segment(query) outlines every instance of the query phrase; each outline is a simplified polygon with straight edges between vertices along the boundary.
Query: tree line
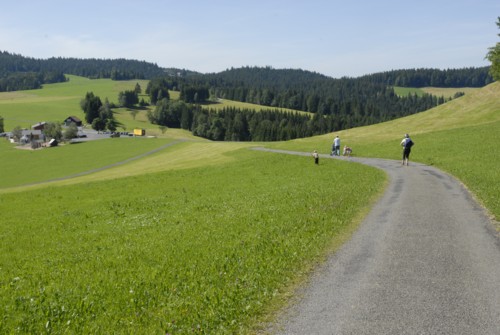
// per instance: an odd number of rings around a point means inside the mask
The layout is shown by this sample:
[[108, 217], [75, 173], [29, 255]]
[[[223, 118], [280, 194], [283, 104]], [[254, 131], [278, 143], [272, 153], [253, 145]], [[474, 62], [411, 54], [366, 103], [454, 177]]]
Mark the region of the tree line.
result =
[[47, 59], [40, 59], [13, 54], [5, 51], [0, 51], [0, 67], [3, 71], [10, 72], [31, 72], [56, 71], [85, 77], [93, 79], [102, 78], [111, 78], [116, 80], [147, 79], [164, 75], [165, 71], [156, 64], [144, 61], [123, 59], [101, 59], [91, 58], [87, 59], [56, 57], [52, 57]]
[[436, 69], [426, 69], [424, 68], [418, 69], [396, 70], [363, 76], [373, 82], [377, 82], [382, 84], [391, 86], [414, 87], [418, 88], [423, 87], [450, 87], [454, 88], [467, 87], [482, 87], [493, 82], [492, 76], [490, 73], [490, 67], [483, 67], [477, 68], [470, 67], [459, 69], [448, 69], [444, 70]]
[[37, 89], [41, 88], [43, 84], [62, 82], [66, 81], [67, 79], [62, 72], [52, 71], [47, 72], [43, 71], [44, 72], [24, 72], [6, 73], [2, 76], [0, 76], [0, 92], [5, 92], [22, 90]]
[[190, 104], [183, 101], [170, 101], [164, 98], [157, 103], [156, 107], [148, 112], [148, 118], [151, 123], [172, 128], [180, 128], [191, 131], [193, 135], [216, 141], [274, 141], [287, 140], [323, 134], [332, 131], [337, 124], [331, 116], [324, 116], [273, 109], [266, 109], [259, 111], [252, 109], [232, 107], [226, 107], [222, 109], [204, 108], [198, 104]]
[[104, 104], [101, 100], [99, 96], [95, 96], [93, 92], [87, 92], [84, 98], [80, 102], [80, 106], [85, 115], [85, 121], [92, 126], [93, 130], [102, 131], [107, 129], [114, 132], [118, 127], [123, 125], [114, 117], [114, 113], [112, 110], [113, 107], [109, 102], [108, 98], [106, 98]]
[[[122, 59], [85, 59], [54, 57], [46, 59], [38, 59], [14, 54], [4, 51], [0, 51], [0, 91], [10, 91], [41, 88], [41, 84], [66, 81], [64, 74], [69, 74], [81, 76], [93, 79], [108, 78], [115, 80], [148, 79], [165, 75], [167, 72], [155, 64], [143, 61]], [[168, 73], [172, 73], [175, 70], [171, 69]]]
[[[275, 108], [264, 109], [259, 111], [246, 108], [226, 107], [222, 109], [215, 109], [197, 104], [187, 103], [181, 100], [173, 101], [164, 98], [158, 101], [154, 109], [148, 111], [147, 115], [150, 122], [163, 127], [180, 128], [191, 131], [193, 135], [217, 141], [281, 141], [318, 135], [340, 130], [389, 120], [400, 117], [403, 115], [371, 114], [376, 110], [365, 110], [362, 114], [356, 106], [351, 107], [355, 113], [332, 114], [310, 113], [304, 113], [285, 111]], [[414, 104], [413, 100], [418, 98], [415, 94], [401, 100], [409, 108]], [[437, 104], [435, 96], [426, 95], [429, 100], [429, 105]]]
[[283, 141], [323, 134], [333, 131], [334, 127], [334, 119], [330, 116], [322, 116], [318, 114], [310, 115], [294, 112], [289, 112], [276, 109], [267, 109], [258, 111], [251, 109], [231, 107], [227, 107], [219, 110], [200, 108], [195, 108], [192, 115], [193, 120], [191, 128], [193, 135], [202, 137], [216, 141]]

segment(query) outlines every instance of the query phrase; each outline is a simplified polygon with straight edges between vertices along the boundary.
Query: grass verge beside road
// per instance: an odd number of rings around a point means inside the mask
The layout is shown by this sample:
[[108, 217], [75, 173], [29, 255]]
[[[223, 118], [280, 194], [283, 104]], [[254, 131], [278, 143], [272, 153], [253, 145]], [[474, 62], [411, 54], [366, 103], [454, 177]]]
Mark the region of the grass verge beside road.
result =
[[383, 173], [368, 167], [326, 159], [315, 166], [311, 158], [243, 150], [230, 153], [232, 159], [224, 164], [141, 175], [113, 180], [5, 194], [0, 199], [0, 211], [4, 213], [0, 227], [2, 242], [0, 246], [0, 305], [2, 317], [0, 332], [9, 332], [16, 328], [22, 333], [184, 333], [230, 334], [247, 332], [272, 304], [279, 304], [287, 290], [314, 262], [319, 260], [352, 226], [361, 208], [367, 207], [380, 190], [385, 178]]

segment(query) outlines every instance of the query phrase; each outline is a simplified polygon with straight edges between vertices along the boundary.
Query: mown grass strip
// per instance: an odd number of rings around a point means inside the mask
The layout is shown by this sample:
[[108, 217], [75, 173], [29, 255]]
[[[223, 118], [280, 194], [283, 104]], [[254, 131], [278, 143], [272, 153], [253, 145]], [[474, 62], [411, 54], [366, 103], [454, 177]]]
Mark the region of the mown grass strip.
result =
[[0, 141], [0, 161], [2, 162], [0, 178], [0, 188], [4, 188], [39, 183], [84, 173], [128, 160], [173, 142], [173, 140], [144, 138], [118, 138], [92, 141], [76, 144], [69, 144], [58, 147], [35, 150], [24, 150], [16, 148], [6, 141]]

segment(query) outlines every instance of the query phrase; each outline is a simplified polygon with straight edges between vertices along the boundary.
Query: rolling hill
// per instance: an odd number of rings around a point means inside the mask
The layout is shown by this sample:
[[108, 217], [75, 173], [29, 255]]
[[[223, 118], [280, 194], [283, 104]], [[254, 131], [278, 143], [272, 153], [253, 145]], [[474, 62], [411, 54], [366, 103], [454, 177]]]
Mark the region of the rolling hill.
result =
[[[450, 102], [421, 113], [388, 122], [305, 139], [275, 143], [226, 143], [202, 141], [184, 133], [167, 130], [163, 138], [149, 139], [118, 138], [32, 152], [13, 149], [6, 141], [0, 145], [0, 158], [2, 162], [0, 208], [2, 213], [0, 255], [0, 332], [107, 333], [251, 333], [287, 300], [289, 293], [306, 278], [309, 270], [349, 237], [384, 187], [386, 176], [378, 170], [344, 160], [323, 159], [316, 167], [311, 157], [280, 155], [247, 149], [255, 145], [309, 152], [317, 149], [326, 155], [335, 134], [354, 149], [354, 155], [400, 160], [399, 140], [408, 131], [416, 143], [410, 158], [439, 167], [458, 177], [480, 200], [496, 218], [500, 217], [499, 195], [500, 84], [494, 83]], [[81, 92], [90, 88], [102, 95], [116, 96], [120, 88], [111, 86], [109, 81], [79, 79], [81, 86], [79, 90], [60, 84], [52, 84], [40, 91], [0, 96], [0, 115], [4, 116], [9, 127], [22, 120], [27, 124], [48, 114], [54, 120], [77, 111]], [[20, 172], [35, 175], [37, 185], [28, 187]], [[108, 168], [85, 175], [72, 176], [85, 169]], [[127, 124], [134, 126], [142, 121], [130, 118]], [[42, 183], [66, 175], [69, 179]], [[157, 148], [163, 148], [149, 155], [141, 155]]]

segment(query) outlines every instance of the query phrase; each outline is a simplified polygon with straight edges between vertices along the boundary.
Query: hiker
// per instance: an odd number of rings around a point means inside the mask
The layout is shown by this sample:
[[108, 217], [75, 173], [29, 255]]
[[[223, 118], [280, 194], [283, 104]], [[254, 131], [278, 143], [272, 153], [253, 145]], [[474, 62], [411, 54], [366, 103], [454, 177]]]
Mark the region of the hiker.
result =
[[337, 155], [335, 156], [340, 156], [340, 139], [338, 135], [337, 135], [334, 140], [332, 148], [332, 156]]
[[409, 162], [409, 157], [411, 150], [411, 148], [414, 144], [409, 135], [410, 134], [405, 134], [404, 138], [403, 139], [400, 144], [402, 147], [403, 145], [403, 150], [402, 165], [405, 165], [405, 161], [407, 166], [408, 166]]
[[318, 150], [314, 150], [313, 154], [311, 155], [315, 158], [314, 159], [315, 164], [319, 164], [319, 155], [317, 151]]

